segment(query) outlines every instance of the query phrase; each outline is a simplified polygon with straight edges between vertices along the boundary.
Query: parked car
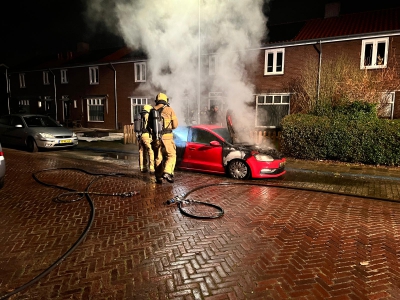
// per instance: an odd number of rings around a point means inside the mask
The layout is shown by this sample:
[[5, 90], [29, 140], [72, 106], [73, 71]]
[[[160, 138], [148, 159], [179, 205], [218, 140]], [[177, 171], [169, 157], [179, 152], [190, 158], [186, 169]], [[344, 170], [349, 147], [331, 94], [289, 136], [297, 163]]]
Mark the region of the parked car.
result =
[[6, 168], [5, 163], [4, 155], [0, 142], [0, 187], [1, 189], [4, 185], [4, 180]]
[[11, 115], [0, 116], [0, 140], [5, 147], [5, 145], [20, 146], [26, 146], [29, 152], [36, 152], [41, 148], [45, 149], [66, 148], [70, 148], [78, 145], [78, 139], [76, 135], [72, 130], [65, 128], [49, 116], [33, 114], [11, 114]]
[[285, 168], [286, 159], [274, 148], [262, 148], [258, 146], [244, 143], [235, 142], [228, 128], [217, 125], [195, 125], [189, 126], [179, 127], [173, 131], [174, 139], [177, 149], [177, 162], [176, 166], [178, 169], [198, 171], [217, 174], [226, 174], [233, 178], [239, 179], [258, 178], [272, 178], [281, 176], [286, 173]]

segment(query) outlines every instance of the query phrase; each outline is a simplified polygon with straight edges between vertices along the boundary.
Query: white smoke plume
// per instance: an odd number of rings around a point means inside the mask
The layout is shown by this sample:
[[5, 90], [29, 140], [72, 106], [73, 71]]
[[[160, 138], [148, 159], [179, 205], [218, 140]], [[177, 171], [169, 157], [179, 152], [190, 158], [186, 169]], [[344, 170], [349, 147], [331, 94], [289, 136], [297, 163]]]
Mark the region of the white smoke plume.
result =
[[[244, 104], [254, 100], [254, 88], [248, 78], [247, 67], [256, 65], [257, 51], [243, 51], [250, 48], [258, 48], [266, 33], [266, 19], [261, 10], [265, 0], [151, 0], [121, 0], [106, 2], [109, 0], [89, 0], [88, 5], [88, 14], [93, 17], [97, 16], [109, 26], [117, 30], [124, 39], [127, 46], [143, 49], [148, 56], [147, 68], [152, 85], [146, 88], [155, 95], [159, 92], [165, 92], [171, 100], [171, 105], [177, 113], [180, 123], [183, 124], [188, 112], [193, 111], [195, 121], [199, 115], [198, 107], [203, 108], [208, 104], [209, 92], [223, 92], [225, 102], [220, 105], [225, 110], [232, 109], [240, 116], [249, 108]], [[209, 75], [208, 65], [210, 53], [217, 56], [217, 67], [214, 75]], [[250, 125], [254, 125], [255, 114], [253, 110], [249, 117], [243, 116]], [[201, 58], [200, 73], [198, 68], [199, 54]], [[200, 94], [201, 103], [197, 102]], [[201, 77], [201, 84], [197, 81]]]

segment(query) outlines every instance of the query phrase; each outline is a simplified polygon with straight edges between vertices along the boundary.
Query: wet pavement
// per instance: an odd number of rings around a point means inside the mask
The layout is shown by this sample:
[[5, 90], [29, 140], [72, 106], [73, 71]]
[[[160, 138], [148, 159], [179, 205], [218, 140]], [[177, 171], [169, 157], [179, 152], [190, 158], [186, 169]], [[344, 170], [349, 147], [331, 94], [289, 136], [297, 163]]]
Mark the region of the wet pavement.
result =
[[[37, 281], [10, 297], [10, 299], [400, 299], [400, 237], [399, 168], [373, 167], [350, 164], [288, 160], [287, 173], [283, 179], [236, 181], [222, 176], [176, 171], [176, 183], [157, 185], [148, 175], [139, 173], [137, 166], [137, 147], [116, 142], [81, 142], [74, 151], [51, 151], [34, 153], [8, 148], [4, 149], [7, 166], [6, 183], [0, 194], [0, 297], [22, 286], [36, 277]], [[220, 205], [226, 213], [220, 218], [203, 220], [183, 216], [175, 205], [164, 205], [165, 201], [177, 195], [185, 194], [199, 187], [203, 187], [190, 194], [191, 198]], [[71, 191], [89, 191], [95, 207], [93, 223], [81, 243], [76, 244], [91, 220], [91, 202], [74, 194], [67, 194], [61, 199], [72, 203], [62, 203], [54, 201], [59, 195]], [[130, 197], [117, 197], [110, 194], [137, 190], [141, 194]], [[39, 275], [66, 253], [68, 253], [47, 275]], [[33, 173], [43, 184], [36, 182]]]

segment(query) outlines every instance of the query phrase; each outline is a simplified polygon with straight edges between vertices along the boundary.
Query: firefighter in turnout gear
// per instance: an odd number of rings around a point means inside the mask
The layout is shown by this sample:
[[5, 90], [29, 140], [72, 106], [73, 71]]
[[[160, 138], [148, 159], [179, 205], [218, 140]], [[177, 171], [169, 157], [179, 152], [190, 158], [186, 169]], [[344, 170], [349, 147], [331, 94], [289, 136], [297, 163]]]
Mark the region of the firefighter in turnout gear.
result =
[[154, 162], [154, 154], [151, 143], [152, 141], [151, 131], [148, 122], [149, 118], [149, 114], [152, 108], [152, 105], [145, 105], [141, 113], [141, 133], [139, 139], [139, 163], [140, 171], [143, 173], [150, 171], [150, 175], [155, 173]]
[[[178, 119], [173, 109], [169, 105], [169, 100], [166, 94], [160, 93], [155, 98], [156, 104], [154, 108], [160, 116], [159, 119], [162, 129], [158, 136], [155, 129], [156, 125], [153, 125], [153, 148], [155, 159], [155, 175], [157, 183], [162, 183], [164, 179], [171, 183], [175, 182], [173, 178], [176, 161], [176, 147], [173, 138], [172, 130], [178, 127]], [[155, 124], [154, 119], [152, 119], [151, 123]]]

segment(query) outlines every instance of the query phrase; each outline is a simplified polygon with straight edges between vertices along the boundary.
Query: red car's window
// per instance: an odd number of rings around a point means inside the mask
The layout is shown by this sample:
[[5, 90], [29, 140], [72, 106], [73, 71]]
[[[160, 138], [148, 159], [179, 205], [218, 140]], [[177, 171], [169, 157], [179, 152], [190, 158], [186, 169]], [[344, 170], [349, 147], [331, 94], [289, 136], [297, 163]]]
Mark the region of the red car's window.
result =
[[218, 140], [218, 138], [210, 132], [195, 128], [192, 128], [191, 134], [189, 138], [190, 143], [191, 142], [204, 144], [208, 144], [212, 141], [214, 141]]

